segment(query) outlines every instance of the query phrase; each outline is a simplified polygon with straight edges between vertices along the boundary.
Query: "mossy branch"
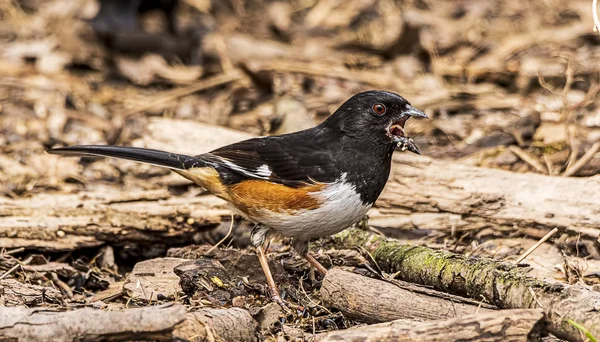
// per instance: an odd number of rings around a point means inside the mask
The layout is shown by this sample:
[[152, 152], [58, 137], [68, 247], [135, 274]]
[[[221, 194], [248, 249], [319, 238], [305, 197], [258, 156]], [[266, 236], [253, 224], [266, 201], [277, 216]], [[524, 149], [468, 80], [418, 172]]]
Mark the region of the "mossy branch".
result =
[[479, 300], [484, 300], [505, 309], [532, 308], [542, 307], [549, 319], [549, 331], [559, 337], [576, 341], [585, 341], [585, 336], [577, 329], [566, 322], [570, 319], [585, 327], [594, 335], [600, 335], [600, 294], [581, 286], [571, 286], [542, 280], [529, 276], [521, 267], [484, 258], [468, 258], [460, 255], [419, 246], [405, 245], [393, 239], [388, 239], [360, 230], [355, 229], [346, 231], [335, 236], [336, 244], [346, 247], [355, 246], [362, 246], [368, 250], [383, 271], [398, 274], [398, 278], [410, 282], [431, 286], [439, 290]]

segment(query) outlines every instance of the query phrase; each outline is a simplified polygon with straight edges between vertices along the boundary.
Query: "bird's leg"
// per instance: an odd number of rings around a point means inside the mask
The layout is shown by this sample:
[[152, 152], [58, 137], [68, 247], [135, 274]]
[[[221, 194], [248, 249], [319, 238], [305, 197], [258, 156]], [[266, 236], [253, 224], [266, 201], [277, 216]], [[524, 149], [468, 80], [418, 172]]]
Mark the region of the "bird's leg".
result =
[[252, 244], [256, 247], [259, 260], [262, 269], [266, 278], [272, 300], [281, 306], [284, 310], [288, 311], [288, 309], [280, 294], [275, 282], [268, 264], [268, 260], [266, 256], [266, 249], [267, 237], [269, 232], [268, 228], [260, 225], [256, 225], [253, 229], [251, 234], [251, 238]]
[[280, 295], [278, 289], [276, 285], [269, 267], [268, 262], [265, 251], [263, 246], [257, 247], [258, 255], [259, 260], [263, 271], [265, 275], [270, 292], [272, 300], [281, 306], [282, 308], [287, 309], [287, 307]]
[[309, 241], [299, 240], [294, 240], [293, 246], [297, 253], [300, 255], [312, 265], [321, 275], [325, 276], [327, 273], [327, 269], [312, 256], [308, 250]]
[[327, 273], [327, 269], [320, 263], [308, 252], [303, 255], [303, 256], [321, 275], [325, 276]]

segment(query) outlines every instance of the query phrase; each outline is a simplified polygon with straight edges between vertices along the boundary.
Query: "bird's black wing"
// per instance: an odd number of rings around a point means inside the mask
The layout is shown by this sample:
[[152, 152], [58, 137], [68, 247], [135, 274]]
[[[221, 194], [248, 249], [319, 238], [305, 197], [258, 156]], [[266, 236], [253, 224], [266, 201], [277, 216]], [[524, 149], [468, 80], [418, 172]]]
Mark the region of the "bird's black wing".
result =
[[261, 179], [292, 186], [297, 186], [317, 181], [326, 183], [336, 181], [338, 174], [334, 156], [330, 149], [319, 145], [318, 141], [307, 139], [303, 136], [293, 135], [255, 138], [228, 145], [197, 157], [209, 163], [231, 170], [244, 178]]

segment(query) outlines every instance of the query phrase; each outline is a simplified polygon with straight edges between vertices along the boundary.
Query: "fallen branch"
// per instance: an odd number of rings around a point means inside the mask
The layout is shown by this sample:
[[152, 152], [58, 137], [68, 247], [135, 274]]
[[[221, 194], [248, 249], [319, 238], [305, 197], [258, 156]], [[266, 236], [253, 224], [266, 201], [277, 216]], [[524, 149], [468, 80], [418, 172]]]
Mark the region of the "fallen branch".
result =
[[331, 269], [323, 280], [320, 292], [325, 306], [338, 308], [345, 316], [367, 323], [376, 323], [399, 319], [408, 319], [424, 321], [464, 316], [478, 312], [490, 312], [491, 310], [442, 298], [416, 293], [399, 287], [391, 283], [362, 276], [338, 269]]
[[103, 341], [110, 339], [112, 341], [127, 340], [171, 340], [174, 327], [186, 319], [186, 310], [183, 305], [165, 305], [116, 311], [105, 311], [87, 308], [63, 312], [51, 309], [16, 307], [0, 307], [0, 335], [12, 341]]
[[505, 310], [476, 315], [471, 315], [457, 318], [427, 322], [418, 322], [407, 320], [401, 320], [320, 334], [315, 337], [315, 342], [339, 342], [346, 341], [350, 342], [421, 341], [525, 341], [534, 340], [544, 333], [543, 328], [543, 315], [542, 310], [528, 309], [530, 310]]
[[3, 280], [0, 280], [0, 306], [18, 306], [22, 305], [31, 306], [37, 306], [50, 303], [54, 304], [58, 304], [62, 303], [63, 298], [60, 291], [52, 287], [22, 283], [14, 279], [7, 279]]
[[229, 341], [250, 342], [255, 341], [255, 334], [259, 324], [254, 320], [248, 311], [240, 308], [218, 309], [207, 309], [197, 311], [188, 313], [186, 320], [175, 328], [174, 337], [187, 341], [197, 342], [210, 341]]
[[600, 141], [594, 143], [585, 153], [580, 159], [569, 167], [563, 174], [563, 176], [567, 177], [571, 176], [575, 174], [583, 167], [593, 159], [596, 154], [600, 151]]
[[99, 187], [92, 191], [75, 194], [40, 194], [33, 197], [13, 200], [0, 197], [0, 247], [7, 248], [24, 247], [56, 251], [98, 246], [106, 242], [124, 243], [131, 242], [145, 242], [172, 243], [189, 241], [198, 228], [215, 226], [221, 221], [221, 217], [229, 213], [223, 201], [212, 196], [192, 197], [184, 202], [169, 195], [168, 190], [127, 192], [115, 187]]
[[115, 311], [105, 311], [88, 308], [66, 311], [38, 308], [12, 307], [0, 307], [0, 335], [12, 341], [118, 341], [135, 340], [170, 341], [176, 339], [199, 342], [210, 341], [253, 341], [258, 324], [247, 311], [239, 308], [223, 309], [201, 309], [197, 311], [186, 313], [186, 307], [179, 304], [167, 304], [158, 306], [153, 306]]
[[600, 313], [597, 309], [600, 305], [600, 294], [581, 286], [546, 282], [529, 276], [517, 266], [488, 259], [469, 258], [443, 251], [439, 251], [424, 247], [404, 245], [393, 239], [387, 239], [358, 230], [349, 230], [337, 235], [336, 242], [342, 246], [362, 246], [368, 250], [383, 271], [397, 274], [400, 279], [411, 282], [429, 286], [454, 294], [476, 299], [482, 299], [501, 308], [510, 309], [543, 308], [548, 318], [550, 332], [559, 337], [575, 341], [584, 341], [581, 332], [565, 321], [569, 319], [589, 329], [596, 336], [600, 336]]

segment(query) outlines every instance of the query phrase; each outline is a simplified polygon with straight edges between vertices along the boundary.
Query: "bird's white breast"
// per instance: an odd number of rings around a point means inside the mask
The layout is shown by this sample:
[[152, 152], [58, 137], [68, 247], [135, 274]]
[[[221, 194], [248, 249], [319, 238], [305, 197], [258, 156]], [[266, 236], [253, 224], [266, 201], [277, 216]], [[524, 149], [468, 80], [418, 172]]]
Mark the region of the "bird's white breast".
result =
[[277, 212], [269, 211], [264, 211], [260, 221], [283, 236], [295, 238], [302, 240], [308, 240], [333, 235], [349, 227], [361, 219], [371, 207], [372, 203], [366, 204], [362, 202], [360, 196], [356, 191], [355, 186], [347, 182], [344, 173], [338, 181], [328, 184], [320, 190], [309, 194], [314, 197], [322, 203], [319, 208]]

